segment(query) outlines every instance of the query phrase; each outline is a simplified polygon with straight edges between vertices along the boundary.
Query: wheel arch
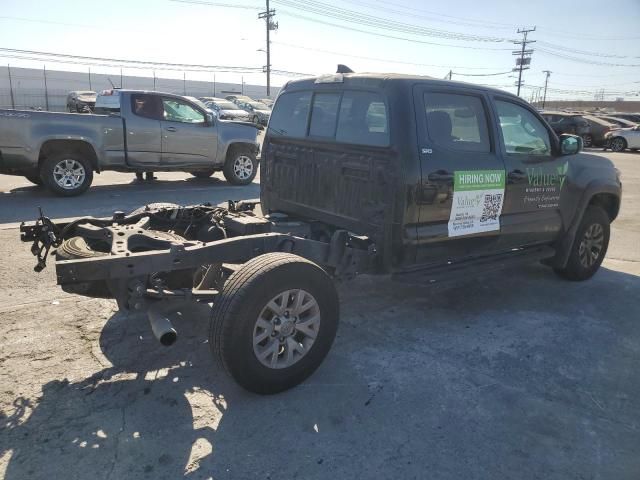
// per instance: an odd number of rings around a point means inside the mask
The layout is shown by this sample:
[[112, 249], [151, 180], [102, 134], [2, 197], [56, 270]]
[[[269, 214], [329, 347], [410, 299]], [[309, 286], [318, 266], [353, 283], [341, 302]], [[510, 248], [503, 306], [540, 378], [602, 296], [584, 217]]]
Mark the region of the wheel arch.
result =
[[60, 153], [62, 152], [77, 153], [86, 157], [90, 162], [94, 171], [100, 172], [97, 154], [94, 146], [89, 141], [78, 139], [48, 139], [42, 143], [39, 150], [38, 161], [38, 168], [40, 168], [45, 159], [54, 154]]
[[224, 156], [225, 162], [229, 159], [229, 156], [235, 153], [239, 149], [245, 148], [251, 151], [256, 155], [259, 153], [259, 147], [254, 143], [249, 142], [245, 141], [233, 141], [235, 142], [230, 142], [227, 146]]
[[559, 239], [556, 245], [556, 256], [550, 261], [554, 267], [563, 268], [566, 266], [576, 235], [579, 226], [586, 210], [590, 206], [597, 206], [603, 209], [607, 214], [611, 222], [616, 218], [619, 212], [621, 195], [621, 186], [594, 180], [587, 186], [577, 207], [576, 212], [570, 225], [561, 239]]

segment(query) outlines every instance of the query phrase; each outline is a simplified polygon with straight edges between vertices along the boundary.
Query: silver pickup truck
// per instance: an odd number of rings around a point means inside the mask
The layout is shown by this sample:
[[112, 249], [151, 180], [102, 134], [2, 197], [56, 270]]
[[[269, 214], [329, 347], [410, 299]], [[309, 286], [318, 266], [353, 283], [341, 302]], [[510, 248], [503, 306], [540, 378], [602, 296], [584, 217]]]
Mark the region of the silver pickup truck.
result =
[[92, 183], [93, 173], [107, 170], [140, 173], [150, 171], [184, 171], [199, 177], [207, 177], [222, 169], [226, 180], [235, 185], [249, 184], [257, 174], [259, 148], [256, 128], [253, 124], [218, 120], [201, 105], [180, 96], [156, 92], [125, 90], [113, 90], [98, 98], [97, 106], [102, 102], [109, 107], [103, 111], [106, 115], [89, 115], [0, 109], [0, 174], [21, 175], [36, 184], [43, 184], [52, 191], [63, 196], [73, 196], [85, 192]]

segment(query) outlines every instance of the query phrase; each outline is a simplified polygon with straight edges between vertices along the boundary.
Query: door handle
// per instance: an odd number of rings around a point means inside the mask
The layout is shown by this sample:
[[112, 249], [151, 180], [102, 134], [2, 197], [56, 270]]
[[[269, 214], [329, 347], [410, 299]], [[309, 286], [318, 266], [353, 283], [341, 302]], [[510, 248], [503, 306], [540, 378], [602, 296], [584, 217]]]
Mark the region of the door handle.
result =
[[448, 182], [453, 181], [454, 176], [452, 173], [445, 170], [438, 170], [428, 174], [428, 182]]
[[526, 179], [528, 175], [524, 172], [520, 170], [517, 169], [512, 171], [508, 173], [508, 179], [510, 183], [517, 183], [522, 181]]
[[177, 131], [176, 127], [166, 127], [165, 130], [171, 132], [175, 132]]

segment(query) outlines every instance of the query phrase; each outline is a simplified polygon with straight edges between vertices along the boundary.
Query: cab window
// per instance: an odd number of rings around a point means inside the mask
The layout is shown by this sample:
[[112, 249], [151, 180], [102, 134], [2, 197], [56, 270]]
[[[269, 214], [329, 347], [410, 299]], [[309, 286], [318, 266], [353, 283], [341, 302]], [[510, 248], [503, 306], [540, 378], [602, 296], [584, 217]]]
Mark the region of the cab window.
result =
[[285, 93], [279, 96], [272, 114], [270, 118], [268, 129], [270, 134], [276, 136], [283, 136], [297, 138], [305, 137], [307, 126], [307, 120], [310, 108], [311, 92], [292, 92], [290, 93]]
[[133, 94], [131, 97], [131, 108], [134, 115], [155, 120], [163, 120], [163, 106], [161, 100], [157, 95], [143, 94]]
[[505, 151], [509, 154], [540, 155], [550, 155], [551, 150], [550, 145], [550, 139], [548, 131], [533, 113], [523, 107], [510, 102], [501, 101], [497, 100], [496, 105]]
[[438, 146], [453, 150], [473, 152], [490, 152], [490, 144], [485, 111], [481, 99], [472, 95], [426, 92], [423, 97], [426, 110], [427, 128], [430, 139]]
[[333, 138], [335, 133], [339, 106], [341, 97], [340, 93], [317, 93], [314, 95], [309, 132], [309, 136], [316, 137], [320, 137]]
[[382, 96], [376, 93], [368, 92], [346, 91], [343, 96], [340, 107], [336, 137], [336, 141], [354, 144], [377, 146], [387, 146], [389, 142], [389, 134], [387, 110]]
[[200, 111], [188, 103], [175, 99], [163, 98], [164, 120], [176, 122], [196, 124], [201, 124], [205, 123], [205, 115]]

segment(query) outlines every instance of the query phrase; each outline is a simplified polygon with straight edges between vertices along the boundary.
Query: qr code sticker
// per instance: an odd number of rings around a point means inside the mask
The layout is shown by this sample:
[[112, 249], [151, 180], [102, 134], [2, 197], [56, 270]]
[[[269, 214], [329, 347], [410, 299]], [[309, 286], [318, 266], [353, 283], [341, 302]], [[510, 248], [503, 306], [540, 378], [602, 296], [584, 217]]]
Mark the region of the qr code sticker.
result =
[[498, 214], [501, 208], [502, 198], [503, 194], [486, 194], [484, 198], [484, 203], [483, 210], [481, 215], [480, 222], [483, 223], [491, 220], [496, 221], [498, 218]]

